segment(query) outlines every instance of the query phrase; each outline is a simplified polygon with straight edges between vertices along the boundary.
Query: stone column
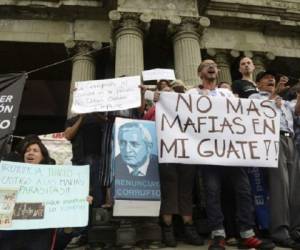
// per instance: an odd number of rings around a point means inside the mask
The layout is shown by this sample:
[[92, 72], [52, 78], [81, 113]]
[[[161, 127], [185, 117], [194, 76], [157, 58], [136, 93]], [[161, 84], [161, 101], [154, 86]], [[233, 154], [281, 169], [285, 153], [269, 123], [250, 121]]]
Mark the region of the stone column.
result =
[[230, 62], [228, 52], [224, 50], [220, 50], [208, 49], [207, 52], [209, 55], [213, 57], [218, 66], [219, 71], [218, 74], [217, 83], [222, 82], [226, 82], [230, 84], [232, 84], [232, 79], [231, 75]]
[[199, 78], [197, 72], [197, 68], [201, 61], [201, 56], [200, 45], [199, 41], [201, 32], [204, 27], [208, 27], [210, 23], [208, 18], [203, 17], [199, 19], [193, 18], [184, 18], [181, 23], [181, 24], [176, 26], [176, 30], [173, 39], [174, 56], [176, 77], [184, 81], [187, 86], [193, 86], [199, 84]]
[[73, 100], [73, 92], [76, 80], [77, 81], [95, 80], [95, 72], [96, 70], [94, 58], [91, 54], [85, 54], [94, 49], [100, 44], [94, 42], [76, 41], [67, 41], [65, 45], [69, 52], [74, 55], [72, 62], [72, 75], [71, 82], [69, 99], [68, 108], [68, 118], [69, 118], [75, 115], [71, 111], [71, 107]]
[[139, 14], [131, 13], [122, 13], [115, 11], [111, 11], [109, 14], [110, 19], [114, 22], [114, 27], [115, 53], [115, 76], [118, 77], [124, 75], [130, 76], [135, 75], [140, 75], [144, 68], [143, 41], [143, 34], [142, 23]]
[[253, 62], [254, 66], [255, 64], [255, 69], [253, 73], [253, 78], [254, 82], [256, 80], [256, 76], [259, 72], [264, 71], [265, 71], [265, 66], [266, 60], [264, 55], [258, 54], [254, 54], [252, 58]]

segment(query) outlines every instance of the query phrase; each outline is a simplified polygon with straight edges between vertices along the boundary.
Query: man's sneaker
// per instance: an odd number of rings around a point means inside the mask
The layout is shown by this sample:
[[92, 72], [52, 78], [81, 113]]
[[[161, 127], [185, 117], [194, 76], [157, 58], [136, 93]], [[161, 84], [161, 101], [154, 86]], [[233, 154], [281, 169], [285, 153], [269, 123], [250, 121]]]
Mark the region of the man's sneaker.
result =
[[246, 239], [241, 239], [240, 244], [239, 242], [238, 248], [243, 249], [248, 249], [253, 248], [263, 250], [270, 250], [275, 248], [275, 244], [272, 241], [268, 240], [263, 240], [259, 239], [254, 236], [253, 237], [245, 238]]
[[229, 237], [231, 238], [227, 238], [225, 241], [226, 245], [231, 246], [237, 246], [238, 242], [238, 240], [234, 237]]
[[78, 236], [73, 238], [72, 239], [68, 245], [68, 248], [75, 248], [80, 247], [86, 245], [88, 241], [87, 240], [87, 236], [84, 234], [82, 234]]
[[184, 227], [185, 238], [187, 243], [194, 245], [201, 246], [199, 245], [204, 245], [204, 241], [202, 237], [199, 235], [194, 226], [195, 225], [189, 224], [185, 224]]
[[295, 230], [292, 232], [290, 234], [291, 237], [295, 242], [300, 243], [300, 232], [298, 228], [297, 230]]
[[174, 234], [173, 225], [168, 225], [164, 224], [162, 228], [162, 240], [165, 245], [169, 247], [176, 247], [177, 245], [177, 243]]
[[221, 236], [215, 236], [209, 243], [208, 250], [225, 250], [225, 238]]
[[275, 244], [280, 247], [285, 248], [291, 248], [295, 250], [300, 250], [300, 244], [299, 242], [294, 240], [291, 238], [286, 238], [288, 239], [280, 240], [274, 240]]

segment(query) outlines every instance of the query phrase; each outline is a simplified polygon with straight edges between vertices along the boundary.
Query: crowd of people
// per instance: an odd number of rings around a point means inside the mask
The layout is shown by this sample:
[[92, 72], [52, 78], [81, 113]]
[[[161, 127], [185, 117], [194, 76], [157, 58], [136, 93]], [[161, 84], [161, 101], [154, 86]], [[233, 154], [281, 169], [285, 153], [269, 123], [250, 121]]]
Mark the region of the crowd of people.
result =
[[[211, 240], [209, 244], [209, 250], [225, 250], [226, 231], [224, 225], [224, 212], [229, 205], [235, 213], [229, 222], [237, 225], [238, 236], [230, 231], [229, 234], [239, 238], [237, 243], [239, 247], [244, 248], [273, 249], [275, 245], [299, 250], [300, 245], [299, 230], [300, 225], [298, 212], [300, 207], [297, 194], [299, 173], [299, 159], [296, 144], [298, 136], [297, 131], [297, 119], [300, 113], [300, 92], [298, 86], [291, 86], [286, 76], [277, 76], [275, 72], [267, 71], [258, 72], [254, 82], [253, 75], [255, 67], [250, 58], [245, 57], [240, 60], [239, 68], [242, 78], [232, 83], [221, 82], [217, 84], [218, 67], [214, 60], [205, 60], [198, 66], [198, 73], [202, 82], [199, 86], [189, 89], [184, 93], [206, 95], [213, 97], [244, 98], [267, 100], [274, 100], [280, 116], [280, 143], [278, 168], [265, 170], [258, 169], [256, 173], [268, 183], [265, 187], [269, 195], [268, 213], [269, 221], [267, 239], [258, 239], [255, 235], [256, 224], [254, 210], [254, 200], [249, 179], [249, 172], [246, 167], [211, 166], [201, 165], [198, 169], [202, 174], [206, 200], [206, 213], [211, 234]], [[172, 229], [172, 214], [181, 214], [186, 224], [193, 225], [192, 221], [184, 218], [192, 218], [191, 210], [192, 202], [191, 203], [192, 178], [195, 174], [194, 166], [183, 166], [185, 173], [181, 172], [179, 164], [161, 164], [160, 169], [162, 197], [163, 239], [166, 245], [176, 247], [176, 241]], [[221, 197], [224, 185], [231, 186], [232, 193], [225, 193], [231, 201], [230, 197], [234, 195], [235, 204], [222, 204]], [[204, 242], [194, 235], [191, 241], [187, 230], [186, 235], [192, 244], [200, 245]], [[178, 189], [173, 187], [180, 187], [176, 202], [172, 198]], [[168, 84], [162, 91], [171, 91]], [[153, 101], [159, 101], [159, 94], [157, 94]], [[287, 96], [287, 92], [294, 94], [292, 98]], [[182, 196], [190, 196], [182, 201]], [[148, 112], [152, 113], [155, 108], [151, 108]], [[181, 209], [182, 203], [186, 210]], [[173, 175], [180, 177], [177, 180]], [[145, 118], [149, 117], [146, 112]], [[172, 171], [167, 169], [173, 167]]]
[[[199, 190], [195, 186], [197, 177], [201, 175], [203, 189], [208, 227], [210, 231], [208, 250], [224, 250], [226, 244], [234, 244], [241, 248], [272, 249], [277, 246], [295, 249], [300, 249], [300, 197], [297, 193], [300, 184], [297, 180], [300, 176], [299, 156], [300, 152], [300, 89], [296, 82], [291, 84], [287, 76], [270, 71], [259, 72], [253, 80], [253, 74], [255, 66], [250, 58], [244, 57], [240, 59], [239, 68], [242, 78], [231, 83], [227, 82], [217, 82], [218, 66], [213, 60], [208, 59], [201, 62], [197, 70], [201, 83], [197, 86], [187, 90], [185, 84], [179, 80], [171, 81], [162, 79], [157, 82], [157, 87], [154, 93], [153, 104], [144, 98], [146, 86], [141, 85], [142, 99], [142, 108], [112, 112], [105, 114], [94, 113], [76, 116], [67, 121], [64, 133], [66, 139], [71, 140], [73, 156], [72, 165], [90, 164], [90, 193], [93, 198], [93, 207], [109, 208], [113, 205], [110, 187], [112, 180], [110, 168], [112, 151], [111, 146], [112, 129], [115, 117], [122, 117], [155, 121], [155, 103], [159, 101], [160, 93], [164, 91], [200, 95], [206, 95], [211, 97], [244, 98], [266, 100], [274, 100], [280, 119], [280, 134], [278, 168], [266, 169], [256, 169], [255, 174], [265, 180], [265, 190], [269, 197], [267, 209], [268, 222], [262, 233], [259, 229], [259, 218], [255, 215], [253, 190], [250, 182], [253, 171], [249, 171], [257, 166], [241, 167], [220, 166], [212, 165], [187, 165], [176, 163], [169, 163], [159, 164], [159, 170], [161, 190], [161, 207], [160, 212], [163, 243], [169, 247], [177, 247], [177, 241], [174, 231], [174, 216], [179, 215], [182, 219], [184, 236], [187, 243], [199, 246], [204, 244], [204, 236], [200, 234], [193, 220], [193, 211], [194, 197]], [[55, 237], [58, 244], [54, 245], [53, 236], [58, 231], [49, 229], [37, 230], [25, 230], [14, 232], [1, 233], [0, 243], [2, 249], [17, 249], [17, 246], [25, 249], [63, 249], [74, 235], [80, 235], [81, 239], [86, 239], [87, 228], [70, 233], [62, 232]], [[24, 140], [18, 152], [7, 157], [8, 160], [21, 161], [33, 164], [54, 164], [48, 152], [39, 139], [31, 136]], [[28, 237], [34, 239], [31, 243], [27, 241]], [[222, 202], [224, 195], [227, 202]]]

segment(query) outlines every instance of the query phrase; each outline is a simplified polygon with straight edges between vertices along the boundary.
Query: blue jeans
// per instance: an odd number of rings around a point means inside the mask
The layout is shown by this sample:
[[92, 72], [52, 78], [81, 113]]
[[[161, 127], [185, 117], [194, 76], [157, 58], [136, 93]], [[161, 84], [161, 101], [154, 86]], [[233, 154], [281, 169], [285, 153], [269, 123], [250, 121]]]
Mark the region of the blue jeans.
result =
[[210, 166], [212, 165], [203, 167], [203, 178], [204, 186], [206, 190], [206, 207], [208, 222], [212, 231], [219, 230], [224, 230], [223, 222], [224, 218], [221, 205], [222, 178], [226, 178], [232, 183], [235, 194], [231, 194], [236, 196], [236, 215], [238, 226], [239, 232], [244, 232], [252, 229], [254, 225], [253, 203], [249, 181], [246, 171], [242, 168], [238, 167]]

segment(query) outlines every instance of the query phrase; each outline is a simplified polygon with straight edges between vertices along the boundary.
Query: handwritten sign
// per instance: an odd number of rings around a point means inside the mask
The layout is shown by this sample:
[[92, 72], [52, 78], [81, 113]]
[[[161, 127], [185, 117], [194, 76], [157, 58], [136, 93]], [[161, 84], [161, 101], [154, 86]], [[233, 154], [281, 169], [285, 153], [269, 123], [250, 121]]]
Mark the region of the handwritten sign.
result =
[[1, 189], [18, 188], [12, 221], [10, 226], [6, 228], [7, 230], [26, 229], [52, 228], [63, 227], [79, 227], [86, 226], [88, 221], [88, 203], [86, 200], [89, 190], [89, 166], [69, 166], [47, 165], [30, 164], [2, 161], [0, 164], [0, 185]]
[[141, 83], [140, 76], [133, 76], [131, 77], [125, 77], [112, 79], [89, 81], [83, 81], [75, 83], [75, 89], [73, 97], [72, 112], [77, 113], [103, 112], [110, 111], [123, 110], [131, 108], [139, 107], [141, 104], [141, 99], [140, 88], [138, 87]]
[[66, 139], [65, 138], [62, 132], [60, 133], [56, 133], [44, 135], [40, 135], [39, 137], [45, 145], [47, 148], [51, 156], [56, 162], [57, 165], [72, 165], [71, 161], [72, 155], [72, 146], [70, 142]]
[[182, 94], [170, 93], [161, 93], [160, 100], [156, 105], [156, 124], [158, 140], [159, 159], [160, 163], [177, 162], [191, 164], [236, 166], [277, 167], [278, 163], [279, 139], [279, 131], [280, 127], [279, 116], [276, 110], [274, 102], [269, 100], [264, 101], [234, 98], [230, 99], [219, 97], [212, 97], [201, 95]]
[[164, 79], [165, 80], [175, 80], [175, 74], [173, 69], [164, 69], [156, 68], [158, 69], [147, 70], [142, 72], [142, 75], [143, 81], [147, 81], [160, 80]]

